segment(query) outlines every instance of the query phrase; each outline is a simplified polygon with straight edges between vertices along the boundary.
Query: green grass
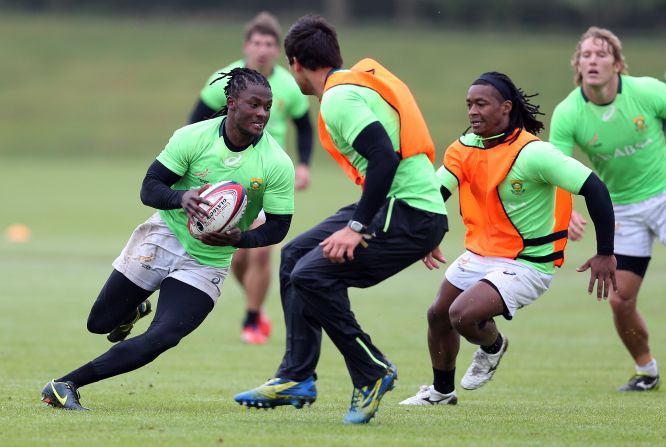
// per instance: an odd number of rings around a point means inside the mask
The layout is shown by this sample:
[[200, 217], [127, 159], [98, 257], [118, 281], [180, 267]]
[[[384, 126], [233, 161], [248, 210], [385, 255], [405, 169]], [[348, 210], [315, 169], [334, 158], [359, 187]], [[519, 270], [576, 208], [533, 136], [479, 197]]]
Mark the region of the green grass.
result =
[[[594, 251], [592, 237], [569, 247], [567, 264], [557, 275], [551, 290], [534, 305], [520, 311], [515, 321], [499, 323], [512, 345], [492, 383], [474, 393], [459, 389], [460, 404], [456, 407], [404, 408], [396, 404], [431, 379], [425, 336], [425, 314], [443, 275], [416, 265], [373, 289], [352, 291], [352, 307], [363, 327], [399, 368], [399, 387], [386, 396], [376, 419], [364, 427], [345, 427], [341, 422], [351, 395], [351, 384], [341, 356], [326, 338], [319, 367], [318, 402], [302, 410], [249, 411], [232, 402], [233, 394], [257, 385], [271, 376], [282, 356], [284, 331], [276, 283], [271, 288], [268, 308], [276, 330], [267, 346], [247, 347], [238, 340], [244, 300], [234, 279], [225, 282], [222, 298], [204, 325], [179, 345], [139, 371], [82, 388], [83, 402], [95, 410], [84, 414], [55, 411], [39, 403], [39, 391], [45, 382], [74, 368], [109, 349], [105, 337], [85, 332], [87, 312], [133, 228], [152, 212], [138, 202], [138, 189], [146, 168], [172, 132], [184, 121], [201, 83], [210, 71], [236, 57], [240, 24], [6, 16], [0, 17], [0, 53], [6, 56], [0, 83], [0, 160], [4, 185], [0, 230], [19, 222], [33, 229], [31, 241], [22, 244], [0, 243], [0, 445], [312, 446], [571, 445], [662, 445], [666, 443], [664, 392], [626, 396], [613, 391], [631, 375], [631, 363], [613, 330], [608, 303], [586, 296], [587, 276], [573, 271]], [[400, 33], [375, 28], [340, 32], [347, 61], [371, 54], [392, 67], [412, 85], [425, 111], [440, 150], [466, 126], [463, 99], [468, 84], [484, 69], [508, 70], [527, 91], [540, 90], [546, 112], [571, 89], [567, 61], [577, 37], [420, 32]], [[289, 239], [358, 196], [358, 192], [319, 151], [315, 159], [312, 189], [297, 195], [297, 212]], [[658, 245], [639, 302], [650, 328], [654, 355], [664, 363], [666, 358], [666, 329], [663, 325], [666, 255]], [[624, 42], [634, 72], [659, 76], [663, 58], [656, 41], [630, 36]], [[462, 233], [454, 197], [449, 205], [452, 228], [442, 247], [452, 261], [462, 250]], [[474, 348], [463, 343], [458, 366], [458, 380], [467, 366]], [[147, 328], [147, 321], [139, 322], [137, 333]]]
[[[586, 277], [573, 271], [593, 249], [590, 241], [570, 246], [568, 264], [559, 272], [551, 290], [533, 306], [521, 311], [513, 322], [500, 322], [512, 345], [495, 379], [485, 388], [471, 393], [461, 389], [458, 407], [402, 408], [396, 404], [431, 379], [425, 339], [425, 312], [443, 275], [416, 265], [373, 289], [352, 291], [353, 309], [364, 328], [399, 367], [399, 388], [386, 396], [377, 418], [367, 427], [345, 427], [340, 424], [350, 399], [351, 385], [341, 357], [327, 339], [319, 368], [319, 399], [313, 407], [300, 410], [248, 411], [231, 401], [234, 393], [255, 386], [271, 376], [282, 355], [284, 333], [276, 284], [271, 289], [268, 309], [275, 322], [275, 333], [268, 346], [248, 347], [239, 343], [239, 321], [242, 315], [242, 296], [234, 280], [225, 282], [222, 299], [203, 326], [171, 351], [139, 371], [83, 388], [83, 403], [95, 409], [86, 415], [54, 411], [38, 402], [39, 391], [43, 383], [78, 366], [109, 348], [104, 337], [86, 333], [85, 324], [89, 307], [110, 270], [110, 265], [134, 227], [151, 212], [137, 203], [137, 188], [144, 166], [134, 162], [67, 161], [46, 163], [36, 160], [4, 160], [7, 184], [24, 184], [20, 195], [5, 197], [3, 222], [22, 222], [34, 230], [30, 242], [19, 244], [0, 241], [1, 327], [0, 436], [4, 445], [211, 445], [256, 446], [362, 445], [551, 445], [657, 445], [666, 439], [663, 421], [666, 405], [661, 392], [644, 395], [621, 395], [613, 390], [631, 374], [631, 363], [613, 332], [608, 305], [585, 295]], [[298, 214], [292, 236], [344, 202], [352, 187], [342, 183], [337, 191], [327, 186], [341, 177], [337, 171], [316, 168], [313, 189], [298, 196]], [[666, 285], [662, 272], [666, 259], [658, 249], [641, 298], [641, 308], [650, 325], [655, 356], [666, 359], [666, 329], [658, 324], [663, 311], [660, 292]], [[442, 247], [451, 259], [461, 252], [461, 228], [453, 211], [453, 228]], [[458, 370], [461, 375], [471, 358], [472, 347], [463, 343]], [[41, 185], [24, 181], [38, 171], [49, 179]], [[43, 187], [54, 195], [42, 205]], [[141, 321], [136, 329], [143, 330], [148, 322]]]

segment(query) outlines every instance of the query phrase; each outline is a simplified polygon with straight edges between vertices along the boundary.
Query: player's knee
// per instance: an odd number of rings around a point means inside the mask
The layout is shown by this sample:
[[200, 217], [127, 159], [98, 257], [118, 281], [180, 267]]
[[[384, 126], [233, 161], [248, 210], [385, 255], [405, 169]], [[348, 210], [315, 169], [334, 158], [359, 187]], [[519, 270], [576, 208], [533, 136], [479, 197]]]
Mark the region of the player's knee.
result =
[[156, 356], [178, 345], [183, 337], [175, 331], [160, 331], [150, 332], [150, 331], [145, 334], [145, 343], [143, 343], [144, 353], [150, 356]]
[[271, 247], [257, 247], [252, 254], [252, 262], [257, 265], [261, 267], [270, 268], [271, 252]]
[[294, 268], [289, 275], [289, 280], [294, 287], [299, 288], [303, 288], [307, 286], [308, 278], [304, 273], [303, 269], [299, 268]]
[[620, 314], [631, 313], [635, 311], [636, 307], [636, 301], [635, 297], [628, 295], [620, 293], [613, 293], [609, 300], [612, 309], [615, 314]]
[[448, 312], [444, 312], [439, 309], [434, 305], [429, 307], [427, 314], [427, 318], [429, 327], [434, 328], [450, 327], [449, 318]]
[[112, 331], [116, 327], [112, 323], [104, 319], [97, 316], [91, 311], [87, 321], [87, 330], [92, 333], [97, 334], [106, 334]]
[[471, 317], [469, 313], [464, 307], [460, 306], [456, 306], [455, 303], [450, 308], [448, 313], [450, 324], [460, 333], [465, 333], [468, 329], [473, 327], [475, 323]]

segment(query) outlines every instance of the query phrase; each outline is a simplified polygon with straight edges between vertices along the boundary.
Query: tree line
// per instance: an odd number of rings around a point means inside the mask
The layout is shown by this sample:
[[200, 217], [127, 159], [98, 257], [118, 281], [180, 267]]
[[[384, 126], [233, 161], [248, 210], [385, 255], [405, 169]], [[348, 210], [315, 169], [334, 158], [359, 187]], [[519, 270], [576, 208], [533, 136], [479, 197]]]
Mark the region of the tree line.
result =
[[651, 32], [662, 32], [666, 27], [666, 0], [425, 0], [299, 0], [279, 1], [249, 0], [12, 0], [0, 0], [0, 9], [32, 12], [95, 13], [130, 15], [174, 14], [183, 15], [227, 16], [244, 17], [266, 9], [278, 15], [296, 16], [308, 12], [321, 13], [336, 25], [388, 22], [404, 26], [452, 27], [462, 29], [480, 26], [499, 28], [505, 27], [513, 30], [526, 29], [561, 28], [578, 30], [592, 24], [608, 27], [618, 31], [627, 30]]

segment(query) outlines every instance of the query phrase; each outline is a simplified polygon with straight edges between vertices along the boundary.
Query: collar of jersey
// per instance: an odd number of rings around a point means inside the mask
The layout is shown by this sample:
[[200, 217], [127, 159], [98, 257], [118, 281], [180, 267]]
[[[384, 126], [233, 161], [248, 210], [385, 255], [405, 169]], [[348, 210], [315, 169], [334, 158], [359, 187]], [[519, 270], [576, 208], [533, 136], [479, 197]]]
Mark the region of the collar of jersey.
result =
[[[618, 83], [617, 94], [621, 94], [622, 92], [622, 76], [618, 74]], [[582, 86], [581, 85], [580, 90], [581, 94], [585, 102], [589, 102], [589, 98], [587, 98], [583, 90]], [[615, 97], [613, 100], [607, 103], [603, 104], [594, 104], [602, 107], [605, 106], [612, 104], [615, 100]]]
[[239, 147], [234, 145], [229, 139], [225, 131], [224, 124], [226, 120], [226, 115], [222, 120], [219, 127], [218, 133], [219, 137], [223, 137], [225, 143], [228, 148], [233, 152], [241, 152], [252, 146], [256, 147], [259, 142], [263, 136], [263, 132], [253, 139], [251, 143], [244, 147]]

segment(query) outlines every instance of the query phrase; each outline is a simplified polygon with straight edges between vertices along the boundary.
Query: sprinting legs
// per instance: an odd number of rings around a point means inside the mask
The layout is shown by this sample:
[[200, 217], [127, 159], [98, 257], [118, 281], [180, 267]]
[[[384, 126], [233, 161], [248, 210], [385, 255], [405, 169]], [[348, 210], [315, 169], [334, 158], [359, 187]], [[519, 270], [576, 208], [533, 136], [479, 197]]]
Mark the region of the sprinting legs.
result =
[[637, 309], [637, 298], [643, 279], [638, 275], [632, 272], [625, 270], [617, 270], [617, 276], [618, 292], [611, 291], [610, 300], [615, 326], [618, 334], [627, 349], [637, 365], [644, 365], [650, 362], [652, 359], [648, 342], [648, 332], [646, 324]]

